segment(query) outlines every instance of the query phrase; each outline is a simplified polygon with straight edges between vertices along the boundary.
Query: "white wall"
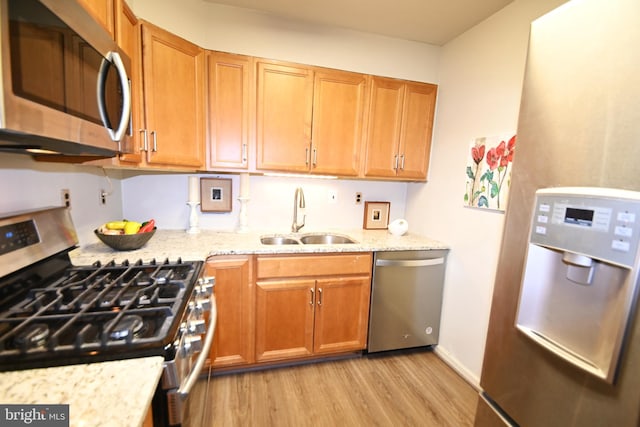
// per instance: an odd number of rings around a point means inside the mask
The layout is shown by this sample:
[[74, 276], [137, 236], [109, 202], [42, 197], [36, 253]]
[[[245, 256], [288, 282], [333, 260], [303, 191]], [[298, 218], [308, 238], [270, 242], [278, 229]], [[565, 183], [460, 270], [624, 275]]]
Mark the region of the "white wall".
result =
[[352, 71], [433, 83], [437, 83], [440, 48], [430, 45], [337, 28], [295, 22], [244, 9], [205, 2], [201, 0], [128, 0], [136, 15], [194, 42], [203, 48], [335, 68]]
[[530, 22], [563, 2], [563, 0], [516, 0], [507, 7], [443, 47], [439, 71], [440, 79], [438, 105], [429, 185], [408, 185], [407, 219], [414, 229], [449, 244], [452, 249], [448, 261], [439, 350], [442, 355], [455, 365], [473, 382], [478, 384], [481, 370], [497, 260], [501, 241], [504, 217], [502, 213], [462, 207], [466, 179], [465, 171], [470, 142], [476, 137], [498, 135], [516, 131], [522, 82], [525, 64]]
[[[362, 201], [375, 201], [382, 200], [391, 202], [390, 218], [403, 217], [406, 197], [406, 183], [383, 182], [375, 183], [365, 181], [347, 180], [323, 180], [307, 178], [278, 178], [258, 176], [251, 176], [250, 181], [250, 199], [248, 203], [248, 225], [250, 230], [280, 233], [286, 233], [290, 231], [293, 218], [293, 200], [296, 187], [302, 187], [305, 197], [306, 209], [299, 209], [299, 221], [306, 214], [306, 224], [302, 231], [337, 228], [345, 230], [362, 228], [364, 209], [364, 203], [355, 205], [355, 192], [362, 192]], [[189, 209], [186, 204], [188, 189], [188, 175], [144, 175], [124, 180], [123, 198], [127, 201], [124, 206], [124, 217], [143, 219], [154, 218], [161, 228], [176, 229], [186, 229], [189, 221]], [[233, 211], [228, 213], [198, 212], [199, 224], [200, 228], [228, 231], [235, 231], [238, 225], [240, 204], [237, 198], [239, 194], [239, 175], [197, 175], [201, 177], [232, 179]], [[337, 201], [333, 203], [329, 201], [329, 191], [337, 195]]]
[[0, 216], [16, 211], [31, 210], [62, 205], [61, 189], [69, 189], [71, 198], [71, 214], [81, 245], [97, 240], [92, 231], [99, 225], [114, 218], [120, 218], [122, 214], [122, 197], [120, 189], [119, 171], [108, 171], [113, 187], [113, 194], [107, 197], [105, 206], [99, 202], [101, 189], [111, 191], [111, 185], [102, 170], [92, 166], [85, 166], [37, 162], [25, 155], [0, 153]]

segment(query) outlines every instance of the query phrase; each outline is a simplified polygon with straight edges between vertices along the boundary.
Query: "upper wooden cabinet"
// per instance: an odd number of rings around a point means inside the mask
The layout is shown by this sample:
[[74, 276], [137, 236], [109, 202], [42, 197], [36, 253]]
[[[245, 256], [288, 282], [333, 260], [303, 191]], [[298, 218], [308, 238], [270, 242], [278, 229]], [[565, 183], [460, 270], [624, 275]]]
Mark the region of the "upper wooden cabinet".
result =
[[114, 11], [115, 9], [114, 2], [119, 0], [79, 0], [79, 2], [93, 17], [99, 23], [108, 31], [111, 37], [115, 39]]
[[196, 168], [204, 168], [205, 124], [204, 116], [205, 106], [205, 52], [200, 47], [143, 20], [142, 25], [142, 53], [145, 127], [142, 132], [146, 137], [147, 163], [153, 165], [161, 165]]
[[314, 82], [313, 115], [312, 128], [312, 146], [311, 171], [315, 173], [345, 176], [357, 176], [359, 172], [366, 91], [366, 75], [332, 70], [315, 71]]
[[412, 82], [372, 76], [371, 83], [364, 173], [364, 177], [413, 179], [420, 180], [426, 179], [430, 153], [434, 112], [436, 99], [437, 86], [432, 84]]
[[122, 147], [124, 153], [119, 156], [119, 162], [138, 164], [142, 162], [142, 152], [143, 146], [142, 133], [138, 131], [144, 127], [142, 73], [141, 64], [141, 41], [140, 24], [137, 18], [124, 0], [116, 0], [115, 5], [115, 39], [118, 45], [131, 60], [130, 78], [131, 94], [131, 121], [130, 136], [128, 145]]
[[254, 74], [252, 69], [253, 61], [250, 57], [219, 52], [207, 51], [207, 79], [208, 83], [207, 112], [207, 135], [208, 169], [231, 169], [246, 170], [249, 166], [250, 126], [253, 118], [250, 112], [252, 81]]
[[257, 65], [257, 116], [256, 121], [257, 137], [257, 169], [288, 172], [328, 174], [344, 176], [357, 176], [359, 169], [359, 159], [362, 140], [362, 124], [364, 116], [366, 91], [366, 76], [360, 74], [258, 60]]
[[313, 90], [313, 74], [310, 68], [289, 66], [260, 60], [257, 64], [257, 115], [256, 119], [257, 157], [257, 170], [264, 170], [296, 172], [308, 172], [309, 168]]

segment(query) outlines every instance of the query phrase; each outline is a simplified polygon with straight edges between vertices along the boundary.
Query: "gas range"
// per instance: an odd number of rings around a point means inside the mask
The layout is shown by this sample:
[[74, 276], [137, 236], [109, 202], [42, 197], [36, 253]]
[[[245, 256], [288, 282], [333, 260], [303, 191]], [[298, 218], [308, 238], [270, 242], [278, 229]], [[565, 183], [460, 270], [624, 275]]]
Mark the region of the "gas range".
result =
[[[0, 316], [0, 370], [22, 369], [80, 362], [89, 362], [155, 355], [174, 357], [166, 351], [176, 351], [170, 346], [180, 325], [178, 321], [195, 288], [203, 262], [184, 262], [180, 259], [174, 262], [141, 262], [116, 264], [112, 262], [102, 265], [99, 261], [90, 266], [69, 266], [57, 277], [28, 282], [20, 279], [8, 287], [21, 289], [4, 299]], [[202, 331], [203, 319], [189, 326]]]
[[17, 370], [161, 355], [165, 360], [162, 380], [154, 399], [154, 425], [180, 425], [181, 407], [203, 366], [213, 339], [216, 317], [215, 298], [213, 294], [213, 278], [203, 277], [204, 261], [162, 260], [114, 262], [99, 260], [90, 265], [73, 266], [68, 253], [77, 246], [77, 238], [68, 209], [54, 208], [40, 211], [21, 213], [0, 219], [0, 371]]

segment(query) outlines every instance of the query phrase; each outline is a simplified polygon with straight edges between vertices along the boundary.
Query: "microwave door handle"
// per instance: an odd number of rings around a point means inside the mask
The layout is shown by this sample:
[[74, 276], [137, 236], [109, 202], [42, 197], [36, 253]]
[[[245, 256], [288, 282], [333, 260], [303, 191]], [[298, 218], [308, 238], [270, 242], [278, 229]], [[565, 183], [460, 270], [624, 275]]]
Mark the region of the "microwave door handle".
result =
[[[123, 138], [129, 124], [129, 119], [131, 111], [131, 92], [129, 84], [129, 80], [123, 63], [119, 54], [113, 51], [108, 53], [107, 58], [103, 58], [98, 75], [97, 93], [99, 114], [104, 125], [107, 129], [112, 140], [119, 141]], [[114, 65], [118, 73], [122, 90], [122, 96], [123, 106], [122, 113], [118, 127], [115, 131], [108, 127], [108, 118], [106, 112], [106, 100], [105, 95], [106, 75], [110, 64]]]

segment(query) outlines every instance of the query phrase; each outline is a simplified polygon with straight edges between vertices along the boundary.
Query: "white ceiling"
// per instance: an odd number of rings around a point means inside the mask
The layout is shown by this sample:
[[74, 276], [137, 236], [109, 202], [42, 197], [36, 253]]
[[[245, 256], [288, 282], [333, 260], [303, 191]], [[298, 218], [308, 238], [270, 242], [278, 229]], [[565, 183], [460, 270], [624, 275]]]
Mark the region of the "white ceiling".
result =
[[334, 26], [403, 39], [417, 41], [437, 45], [442, 45], [484, 20], [514, 0], [204, 0], [208, 2], [243, 8], [251, 9], [281, 17], [298, 21]]

